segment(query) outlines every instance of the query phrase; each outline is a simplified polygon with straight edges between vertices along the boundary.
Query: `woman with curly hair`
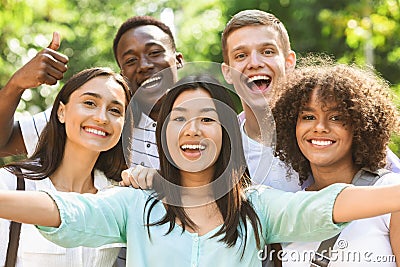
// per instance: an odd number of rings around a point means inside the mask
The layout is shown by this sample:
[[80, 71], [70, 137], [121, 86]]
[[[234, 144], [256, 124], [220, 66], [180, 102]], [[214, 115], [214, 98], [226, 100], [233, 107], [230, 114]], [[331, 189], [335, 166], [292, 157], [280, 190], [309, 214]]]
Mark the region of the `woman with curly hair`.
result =
[[[343, 183], [376, 186], [400, 183], [400, 176], [385, 169], [387, 147], [391, 133], [399, 130], [399, 119], [397, 110], [392, 101], [388, 84], [370, 70], [348, 65], [327, 63], [314, 66], [308, 66], [297, 69], [286, 81], [279, 90], [273, 105], [273, 113], [277, 124], [277, 153], [283, 161], [299, 173], [300, 181], [306, 191], [318, 191], [334, 183]], [[393, 255], [400, 256], [400, 214], [395, 213], [354, 221], [341, 232], [330, 254], [331, 266], [376, 266], [397, 266]], [[303, 243], [283, 243], [283, 266], [309, 266], [315, 254], [321, 242]], [[384, 263], [381, 257], [385, 256], [388, 260]]]
[[[0, 192], [0, 217], [38, 224], [42, 234], [56, 244], [66, 247], [85, 245], [94, 247], [106, 244], [127, 242], [127, 266], [261, 266], [261, 250], [267, 243], [320, 240], [335, 235], [345, 226], [344, 222], [400, 210], [400, 185], [370, 190], [345, 184], [336, 184], [317, 192], [285, 192], [263, 186], [247, 188], [247, 168], [241, 141], [240, 130], [233, 103], [227, 90], [209, 76], [186, 76], [166, 93], [157, 122], [156, 135], [158, 149], [160, 156], [160, 176], [153, 181], [154, 189], [149, 191], [126, 188], [112, 188], [96, 194], [84, 194], [53, 192]], [[383, 196], [390, 196], [390, 200], [378, 202]], [[354, 204], [350, 207], [346, 204], [350, 201]]]

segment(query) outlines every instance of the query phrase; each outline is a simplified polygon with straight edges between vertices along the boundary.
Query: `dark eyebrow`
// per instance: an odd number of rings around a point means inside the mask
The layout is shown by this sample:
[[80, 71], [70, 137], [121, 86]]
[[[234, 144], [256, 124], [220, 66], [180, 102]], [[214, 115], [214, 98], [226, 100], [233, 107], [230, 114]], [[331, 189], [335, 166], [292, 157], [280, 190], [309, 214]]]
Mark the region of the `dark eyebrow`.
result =
[[134, 51], [131, 49], [130, 49], [126, 51], [122, 54], [122, 57], [124, 57], [129, 54], [134, 54]]
[[[270, 42], [265, 42], [260, 45], [260, 46], [264, 47], [265, 46], [272, 46], [277, 47], [276, 43]], [[244, 45], [240, 45], [238, 46], [233, 48], [232, 51], [233, 52], [244, 49], [247, 47]]]
[[101, 99], [102, 98], [99, 94], [91, 92], [84, 92], [86, 93], [82, 93], [81, 96], [81, 97], [86, 95], [93, 96], [93, 97]]
[[173, 111], [185, 111], [188, 109], [181, 107], [176, 107], [171, 110]]
[[202, 114], [203, 113], [209, 112], [213, 112], [217, 113], [216, 109], [214, 108], [208, 107], [210, 108], [204, 108], [200, 110]]
[[[82, 96], [80, 97], [85, 96], [91, 96], [98, 99], [102, 99], [101, 95], [100, 95], [96, 93], [90, 92], [86, 92], [80, 95]], [[121, 101], [115, 100], [110, 101], [114, 104], [119, 105], [123, 107], [125, 105], [120, 102]]]
[[[308, 106], [306, 106], [302, 108], [301, 111], [303, 111], [314, 112], [315, 110], [315, 109]], [[324, 111], [342, 111], [336, 106], [332, 108], [324, 109]], [[325, 106], [324, 108], [326, 108]]]
[[301, 107], [300, 111], [307, 111], [311, 112], [315, 111], [315, 109], [308, 106], [306, 106], [302, 108]]
[[[201, 108], [200, 113], [214, 112], [217, 113], [216, 109], [211, 107], [207, 107], [202, 109]], [[187, 108], [181, 107], [176, 107], [171, 110], [176, 111], [181, 111], [183, 112], [188, 110]]]

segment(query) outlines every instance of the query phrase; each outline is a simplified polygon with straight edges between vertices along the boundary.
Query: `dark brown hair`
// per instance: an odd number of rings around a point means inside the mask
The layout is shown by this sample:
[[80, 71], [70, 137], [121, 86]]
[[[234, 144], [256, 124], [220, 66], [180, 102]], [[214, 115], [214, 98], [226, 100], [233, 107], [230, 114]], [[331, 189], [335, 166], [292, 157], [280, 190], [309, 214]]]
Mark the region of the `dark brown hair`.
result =
[[304, 107], [310, 100], [312, 92], [316, 89], [318, 99], [324, 106], [334, 104], [343, 117], [345, 123], [351, 126], [353, 130], [352, 157], [355, 164], [361, 167], [366, 167], [374, 171], [385, 166], [386, 162], [386, 149], [392, 132], [398, 130], [399, 124], [397, 110], [391, 99], [389, 84], [370, 69], [358, 67], [354, 65], [336, 64], [331, 61], [325, 63], [323, 59], [307, 60], [312, 63], [319, 62], [318, 65], [300, 67], [287, 76], [287, 81], [276, 88], [277, 93], [272, 111], [276, 121], [277, 139], [277, 153], [281, 159], [299, 173], [301, 184], [305, 181], [311, 173], [310, 163], [301, 152], [296, 142], [296, 125], [298, 117]]
[[[118, 83], [119, 83], [125, 92], [127, 107], [130, 100], [130, 93], [128, 85], [122, 76], [107, 68], [90, 68], [82, 71], [76, 74], [69, 79], [62, 88], [55, 99], [51, 114], [48, 122], [40, 136], [36, 149], [32, 156], [25, 160], [9, 164], [5, 168], [16, 175], [28, 179], [45, 179], [55, 172], [62, 160], [64, 152], [66, 139], [67, 139], [65, 125], [58, 120], [57, 112], [61, 101], [66, 105], [69, 101], [70, 95], [90, 80], [96, 77], [103, 76], [107, 76], [111, 77]], [[116, 146], [107, 151], [101, 152], [95, 165], [96, 169], [103, 171], [108, 178], [113, 179], [117, 181], [121, 180], [120, 175], [122, 171], [127, 168], [125, 162], [123, 154], [121, 138]], [[28, 170], [22, 174], [18, 171], [18, 168]]]
[[[183, 232], [186, 226], [196, 228], [195, 223], [190, 219], [182, 206], [167, 205], [167, 214], [156, 223], [150, 223], [150, 213], [157, 201], [161, 199], [171, 200], [175, 203], [180, 203], [181, 192], [179, 188], [169, 186], [167, 184], [182, 185], [180, 171], [169, 159], [171, 159], [168, 149], [163, 149], [162, 144], [166, 142], [166, 135], [165, 128], [168, 123], [171, 110], [176, 99], [182, 92], [190, 90], [204, 90], [208, 92], [215, 103], [222, 130], [222, 148], [215, 165], [215, 171], [212, 186], [217, 205], [224, 221], [223, 226], [213, 237], [222, 236], [220, 241], [224, 242], [230, 247], [236, 244], [238, 238], [243, 237], [243, 252], [246, 245], [247, 228], [246, 223], [247, 219], [250, 221], [255, 233], [257, 246], [260, 246], [260, 238], [261, 226], [258, 217], [251, 204], [244, 195], [244, 187], [250, 183], [247, 174], [247, 167], [244, 155], [239, 127], [233, 102], [228, 92], [214, 79], [207, 75], [200, 75], [196, 76], [189, 76], [182, 79], [168, 92], [162, 105], [157, 123], [156, 138], [160, 159], [160, 175], [165, 179], [157, 179], [153, 182], [156, 193], [155, 199], [152, 203], [147, 214], [147, 226], [155, 225], [170, 224], [167, 234], [171, 232], [178, 218], [181, 223]], [[223, 197], [218, 197], [220, 192], [224, 192]]]

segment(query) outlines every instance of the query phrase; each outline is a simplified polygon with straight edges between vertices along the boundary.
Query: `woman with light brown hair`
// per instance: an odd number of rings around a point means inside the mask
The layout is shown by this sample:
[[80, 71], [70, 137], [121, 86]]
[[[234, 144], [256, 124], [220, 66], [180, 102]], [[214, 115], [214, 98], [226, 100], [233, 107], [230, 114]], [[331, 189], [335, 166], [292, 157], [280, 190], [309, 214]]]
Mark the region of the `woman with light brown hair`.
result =
[[[41, 135], [36, 149], [33, 155], [25, 160], [9, 164], [0, 170], [0, 190], [14, 191], [20, 182], [25, 183], [25, 191], [39, 191], [44, 190], [59, 192], [96, 193], [110, 186], [113, 180], [119, 181], [122, 170], [126, 168], [120, 139], [125, 116], [125, 110], [130, 100], [130, 94], [129, 89], [123, 77], [107, 68], [93, 68], [81, 71], [68, 80], [58, 94], [55, 100], [49, 121]], [[17, 249], [11, 253], [11, 242], [18, 233], [13, 231], [10, 236], [9, 231], [10, 221], [0, 219], [0, 266], [62, 266], [77, 266], [110, 267], [116, 260], [121, 244], [117, 244], [94, 249], [86, 247], [68, 248], [62, 248], [44, 239], [33, 225], [23, 224], [20, 230], [20, 239], [16, 238]], [[28, 203], [23, 203], [21, 208]], [[28, 209], [27, 213], [33, 212]]]

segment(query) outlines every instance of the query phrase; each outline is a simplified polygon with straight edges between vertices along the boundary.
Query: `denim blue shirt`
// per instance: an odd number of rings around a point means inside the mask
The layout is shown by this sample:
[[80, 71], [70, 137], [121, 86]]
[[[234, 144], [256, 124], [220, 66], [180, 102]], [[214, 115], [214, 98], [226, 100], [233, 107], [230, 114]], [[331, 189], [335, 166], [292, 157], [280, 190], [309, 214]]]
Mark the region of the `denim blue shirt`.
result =
[[[143, 220], [147, 214], [145, 204], [151, 191], [144, 191], [127, 188], [113, 188], [95, 195], [87, 194], [64, 193], [46, 192], [53, 198], [59, 209], [61, 218], [61, 224], [59, 228], [42, 227], [38, 226], [44, 236], [59, 245], [67, 247], [82, 246], [98, 246], [109, 243], [127, 242], [127, 266], [172, 266], [176, 267], [185, 266], [257, 266], [261, 265], [253, 231], [250, 222], [246, 222], [248, 231], [246, 247], [242, 258], [242, 239], [231, 247], [227, 247], [225, 243], [218, 241], [219, 237], [210, 238], [219, 230], [220, 226], [201, 236], [184, 230], [178, 225], [166, 236], [169, 224], [150, 227], [150, 238]], [[332, 209], [337, 196], [346, 185], [342, 184], [336, 184], [320, 191], [314, 192], [299, 192], [295, 193], [279, 191], [265, 186], [259, 186], [247, 190], [247, 196], [253, 205], [262, 225], [261, 241], [263, 246], [268, 243], [324, 240], [338, 233], [347, 224], [334, 224], [332, 218]], [[156, 221], [163, 217], [166, 211], [162, 203], [158, 202], [152, 211], [150, 221]]]

